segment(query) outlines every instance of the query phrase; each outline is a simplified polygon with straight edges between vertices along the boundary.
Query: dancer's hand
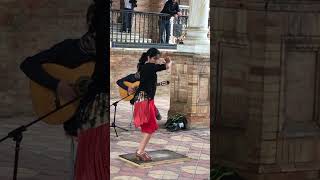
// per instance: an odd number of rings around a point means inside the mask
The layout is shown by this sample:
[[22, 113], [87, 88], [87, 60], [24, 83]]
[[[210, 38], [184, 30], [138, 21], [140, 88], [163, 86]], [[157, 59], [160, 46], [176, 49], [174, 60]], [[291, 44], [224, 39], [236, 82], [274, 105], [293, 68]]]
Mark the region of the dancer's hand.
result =
[[158, 59], [156, 64], [165, 64], [166, 63], [164, 59], [165, 58], [160, 58]]
[[170, 69], [172, 62], [170, 57], [168, 55], [166, 58], [165, 56], [166, 65], [166, 69]]
[[57, 90], [56, 89], [58, 96], [61, 96], [65, 101], [69, 101], [73, 100], [76, 96], [76, 94], [74, 90], [68, 82], [62, 80], [58, 83]]

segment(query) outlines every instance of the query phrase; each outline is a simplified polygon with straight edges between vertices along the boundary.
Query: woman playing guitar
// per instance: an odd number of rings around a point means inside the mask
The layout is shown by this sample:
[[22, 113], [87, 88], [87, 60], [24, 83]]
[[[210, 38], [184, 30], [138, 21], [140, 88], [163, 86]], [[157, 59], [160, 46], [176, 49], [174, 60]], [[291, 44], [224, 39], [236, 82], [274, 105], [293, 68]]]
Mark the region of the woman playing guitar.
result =
[[[79, 39], [67, 39], [55, 45], [48, 49], [25, 59], [20, 66], [21, 70], [33, 81], [51, 90], [66, 101], [70, 101], [76, 97], [76, 94], [73, 88], [67, 82], [55, 78], [45, 71], [42, 65], [48, 63], [54, 63], [69, 68], [75, 68], [90, 61], [95, 61], [96, 53], [95, 41], [96, 33], [96, 19], [95, 15], [96, 8], [95, 3], [88, 7], [87, 16], [88, 31]], [[109, 154], [108, 148], [109, 142], [109, 129], [107, 124], [105, 123], [96, 127], [88, 126], [91, 127], [87, 129], [81, 128], [84, 126], [89, 127], [84, 123], [80, 123], [75, 114], [71, 119], [65, 122], [63, 126], [66, 134], [71, 137], [77, 139], [78, 143], [76, 163], [72, 168], [72, 175], [71, 179], [78, 180], [88, 179], [92, 180], [103, 179], [109, 179], [109, 166], [108, 162]], [[94, 168], [92, 165], [96, 166], [105, 167], [98, 169]], [[90, 146], [93, 142], [97, 146]], [[75, 170], [74, 176], [73, 174], [73, 170]]]

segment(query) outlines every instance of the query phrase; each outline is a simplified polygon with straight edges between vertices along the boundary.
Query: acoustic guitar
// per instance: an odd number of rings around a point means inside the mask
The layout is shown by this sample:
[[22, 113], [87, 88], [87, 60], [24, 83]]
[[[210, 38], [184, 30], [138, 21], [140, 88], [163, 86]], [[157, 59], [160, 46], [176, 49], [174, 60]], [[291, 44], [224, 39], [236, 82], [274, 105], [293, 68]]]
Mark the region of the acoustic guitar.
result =
[[[85, 80], [89, 80], [94, 71], [95, 63], [93, 62], [88, 62], [76, 68], [71, 69], [60, 65], [49, 63], [41, 65], [45, 70], [48, 73], [52, 76], [58, 79], [64, 80], [72, 85], [75, 89], [79, 89], [79, 84]], [[56, 109], [60, 105], [67, 103], [62, 97], [58, 97], [56, 93], [52, 90], [45, 87], [31, 80], [30, 81], [30, 86], [33, 108], [37, 116], [40, 117]], [[79, 105], [80, 99], [45, 118], [43, 121], [49, 124], [57, 125], [69, 120], [75, 113]]]
[[[119, 88], [119, 93], [121, 98], [125, 98], [122, 100], [128, 101], [132, 100], [134, 97], [134, 92], [133, 94], [129, 94], [129, 92], [127, 90], [120, 87]], [[124, 85], [129, 88], [129, 87], [134, 89], [134, 91], [135, 89], [136, 91], [140, 84], [140, 81], [133, 82], [133, 83], [126, 81], [124, 81]], [[157, 86], [164, 86], [169, 84], [169, 81], [163, 81], [159, 83], [157, 83]]]

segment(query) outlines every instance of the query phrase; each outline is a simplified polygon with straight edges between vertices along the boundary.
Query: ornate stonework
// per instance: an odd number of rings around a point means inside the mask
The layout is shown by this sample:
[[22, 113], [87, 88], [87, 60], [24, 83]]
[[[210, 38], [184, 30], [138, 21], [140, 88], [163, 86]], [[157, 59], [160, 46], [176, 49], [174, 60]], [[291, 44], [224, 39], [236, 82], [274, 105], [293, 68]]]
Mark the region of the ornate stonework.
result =
[[270, 1], [269, 4], [259, 3], [232, 1], [225, 2], [221, 1], [211, 2], [212, 15], [212, 47], [211, 51], [212, 57], [211, 75], [213, 87], [210, 95], [214, 98], [211, 102], [212, 134], [212, 153], [214, 157], [211, 165], [222, 164], [236, 168], [245, 177], [249, 180], [266, 179], [296, 180], [301, 179], [319, 179], [320, 160], [319, 121], [319, 49], [320, 43], [319, 39], [320, 31], [319, 13], [315, 12], [319, 10], [320, 4], [309, 1], [294, 1], [290, 2]]

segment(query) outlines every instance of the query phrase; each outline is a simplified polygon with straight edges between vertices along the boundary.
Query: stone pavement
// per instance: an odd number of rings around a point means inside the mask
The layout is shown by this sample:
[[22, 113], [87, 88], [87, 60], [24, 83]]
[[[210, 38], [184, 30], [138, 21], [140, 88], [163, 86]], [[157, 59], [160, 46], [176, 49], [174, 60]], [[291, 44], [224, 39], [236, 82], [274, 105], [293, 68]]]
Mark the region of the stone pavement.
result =
[[[133, 166], [120, 160], [118, 157], [121, 154], [131, 153], [135, 151], [141, 138], [140, 130], [133, 128], [135, 127], [130, 128], [130, 124], [132, 115], [132, 106], [127, 102], [120, 102], [117, 107], [117, 112], [116, 121], [119, 126], [130, 130], [127, 132], [117, 129], [119, 137], [116, 137], [113, 129], [110, 129], [111, 135], [110, 134], [111, 168], [111, 179], [116, 180], [141, 180], [168, 179], [188, 180], [193, 179], [197, 180], [208, 179], [210, 166], [210, 133], [209, 129], [199, 129], [175, 132], [168, 132], [163, 128], [163, 124], [166, 122], [169, 105], [169, 98], [162, 96], [160, 97], [156, 97], [155, 102], [164, 120], [158, 121], [160, 128], [151, 140], [150, 144], [147, 147], [147, 151], [151, 150], [168, 149], [188, 156], [192, 158], [192, 160], [184, 162], [159, 165], [144, 169]], [[113, 108], [111, 108], [111, 122], [113, 119]], [[112, 100], [113, 103], [116, 100]]]

